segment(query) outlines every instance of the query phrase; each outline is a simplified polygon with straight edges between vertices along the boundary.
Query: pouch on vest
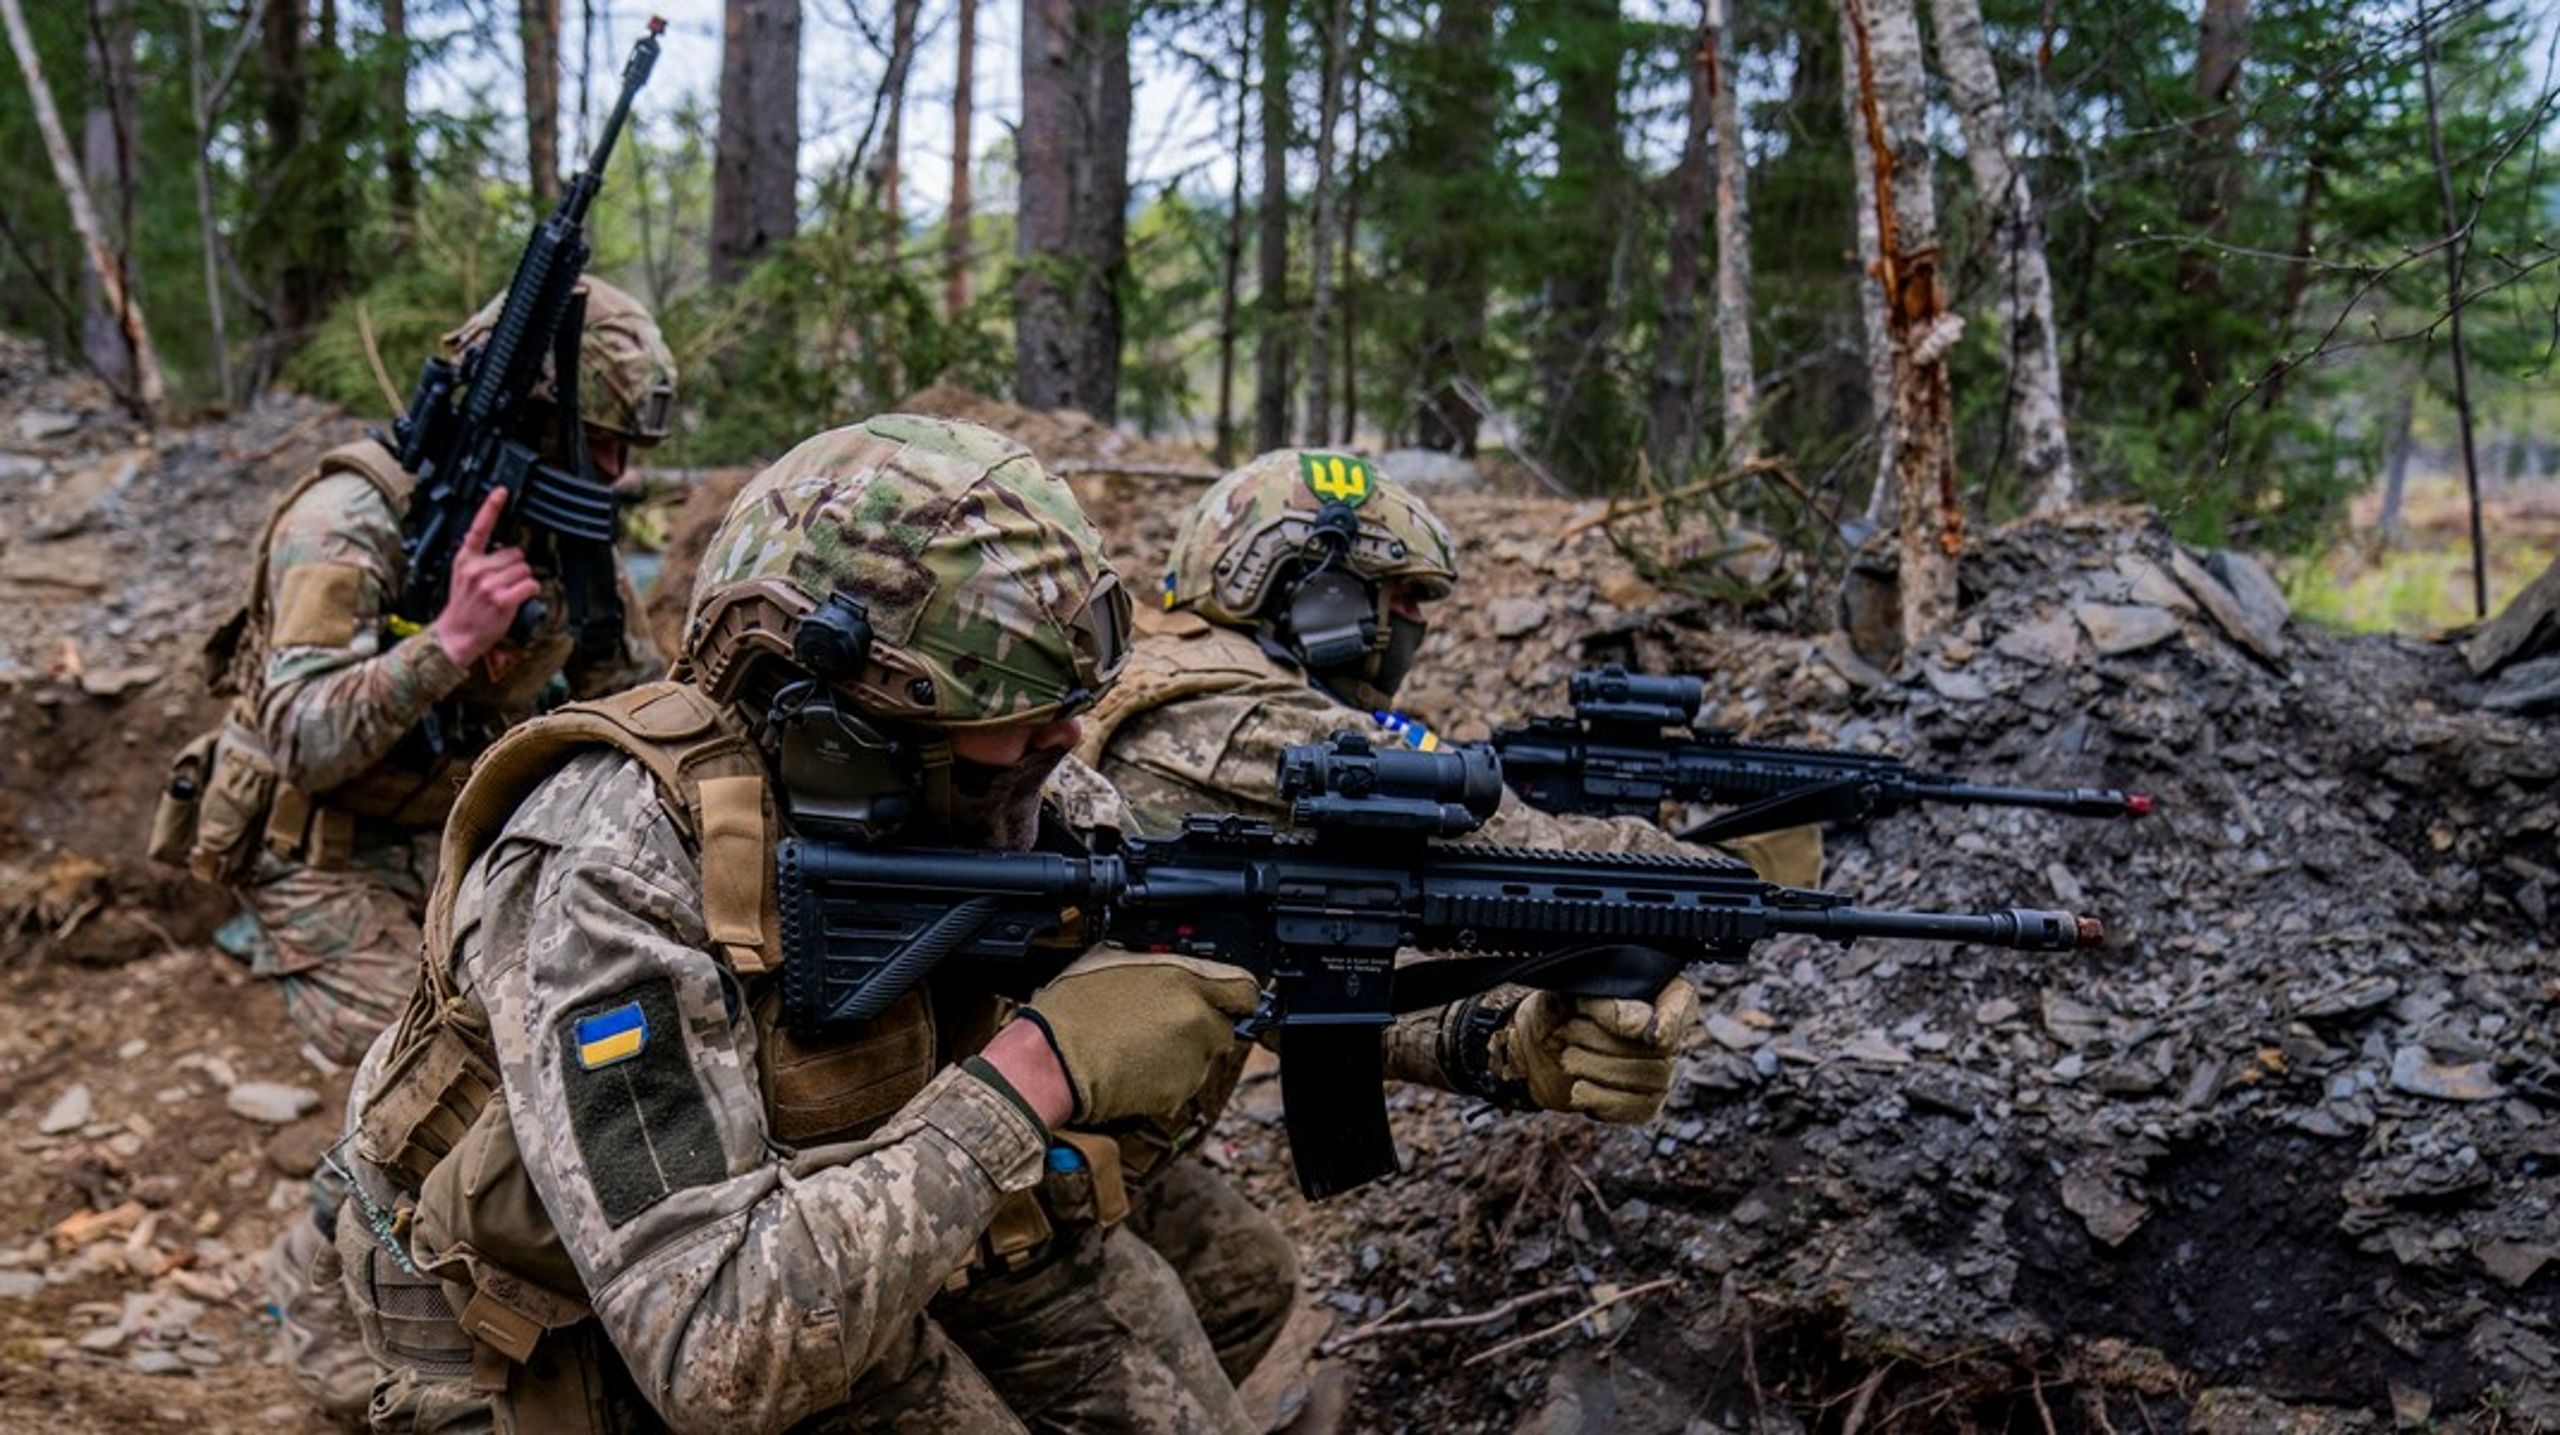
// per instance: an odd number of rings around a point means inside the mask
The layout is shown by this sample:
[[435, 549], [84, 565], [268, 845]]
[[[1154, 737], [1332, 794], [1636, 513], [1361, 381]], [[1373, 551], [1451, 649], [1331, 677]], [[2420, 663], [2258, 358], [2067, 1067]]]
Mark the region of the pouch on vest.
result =
[[517, 1365], [527, 1362], [544, 1336], [583, 1321], [590, 1312], [584, 1300], [561, 1292], [583, 1290], [583, 1283], [528, 1175], [505, 1102], [489, 1101], [449, 1158], [437, 1164], [419, 1191], [409, 1246], [421, 1269], [442, 1281], [464, 1331]]
[[219, 727], [192, 740], [172, 759], [153, 813], [148, 855], [156, 862], [176, 866], [190, 866], [221, 732]]
[[189, 868], [200, 880], [227, 885], [245, 874], [259, 849], [277, 786], [276, 771], [261, 750], [226, 736], [215, 747], [196, 822], [195, 838], [188, 855]]
[[487, 1108], [504, 1104], [496, 1099], [501, 1084], [482, 1012], [459, 996], [439, 999], [424, 981], [404, 1017], [392, 1059], [357, 1119], [360, 1154], [393, 1177], [402, 1190], [421, 1190], [440, 1163], [457, 1150]]

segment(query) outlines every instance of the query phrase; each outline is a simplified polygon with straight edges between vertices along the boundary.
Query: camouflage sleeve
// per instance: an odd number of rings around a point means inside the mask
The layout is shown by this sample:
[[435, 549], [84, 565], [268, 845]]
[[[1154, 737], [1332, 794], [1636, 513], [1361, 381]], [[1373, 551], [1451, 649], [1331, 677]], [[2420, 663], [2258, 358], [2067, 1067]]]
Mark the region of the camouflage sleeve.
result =
[[1200, 696], [1170, 703], [1130, 720], [1112, 737], [1099, 768], [1127, 800], [1130, 812], [1144, 831], [1161, 833], [1178, 828], [1185, 813], [1234, 812], [1275, 821], [1287, 819], [1275, 793], [1276, 765], [1284, 747], [1321, 741], [1344, 728], [1368, 729], [1369, 720], [1301, 686], [1278, 692], [1245, 691]]
[[856, 1378], [914, 1331], [926, 1304], [967, 1258], [1002, 1193], [1029, 1188], [1040, 1174], [1045, 1135], [1011, 1096], [957, 1068], [945, 1070], [869, 1141], [788, 1155], [770, 1139], [758, 1075], [757, 1036], [739, 980], [711, 955], [698, 895], [701, 876], [641, 768], [616, 754], [580, 757], [536, 791], [457, 894], [457, 946], [466, 982], [486, 1008], [528, 1174], [583, 1279], [602, 1326], [658, 1413], [678, 1430], [776, 1431], [843, 1402]]
[[608, 696], [663, 676], [667, 662], [649, 631], [646, 609], [619, 557], [614, 567], [624, 618], [622, 638], [615, 651], [600, 662], [572, 661], [563, 673], [572, 698], [582, 700]]
[[398, 520], [376, 490], [351, 473], [314, 484], [280, 517], [269, 545], [266, 599], [271, 623], [258, 712], [260, 731], [284, 781], [308, 793], [326, 792], [381, 762], [429, 708], [459, 687], [468, 675], [428, 633], [383, 645], [383, 617], [395, 591], [400, 542]]

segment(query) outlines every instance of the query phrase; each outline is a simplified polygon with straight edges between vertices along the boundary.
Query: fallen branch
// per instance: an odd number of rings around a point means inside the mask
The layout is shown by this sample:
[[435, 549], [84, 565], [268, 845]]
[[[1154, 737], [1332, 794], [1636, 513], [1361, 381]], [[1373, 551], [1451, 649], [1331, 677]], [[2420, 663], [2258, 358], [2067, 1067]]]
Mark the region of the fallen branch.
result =
[[1471, 1367], [1495, 1359], [1555, 1334], [1561, 1333], [1617, 1304], [1676, 1284], [1677, 1277], [1665, 1277], [1614, 1293], [1593, 1303], [1590, 1307], [1564, 1320], [1500, 1343], [1468, 1358], [1462, 1366]]
[[1575, 1293], [1577, 1286], [1567, 1283], [1515, 1296], [1483, 1311], [1398, 1321], [1393, 1318], [1396, 1312], [1326, 1341], [1317, 1353], [1327, 1356], [1368, 1340], [1425, 1333], [1474, 1328], [1498, 1322], [1527, 1308]]
[[1601, 512], [1576, 519], [1566, 525], [1558, 535], [1559, 543], [1568, 542], [1593, 529], [1722, 490], [1758, 473], [1778, 470], [1784, 467], [1779, 460], [1753, 459], [1730, 471], [1692, 482], [1675, 489], [1658, 493], [1639, 502], [1622, 505], [1613, 497]]

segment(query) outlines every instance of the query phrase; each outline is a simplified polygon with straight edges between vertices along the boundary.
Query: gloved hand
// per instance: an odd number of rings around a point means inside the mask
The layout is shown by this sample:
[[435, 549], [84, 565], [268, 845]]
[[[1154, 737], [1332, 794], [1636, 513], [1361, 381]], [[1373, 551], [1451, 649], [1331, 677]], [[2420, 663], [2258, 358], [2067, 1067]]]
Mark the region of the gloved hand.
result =
[[1087, 1123], [1171, 1114], [1199, 1088], [1217, 1057], [1235, 1044], [1234, 1023], [1256, 1010], [1260, 990], [1254, 976], [1239, 968], [1193, 958], [1103, 950], [1084, 957], [1032, 995], [1021, 1015], [1038, 1023], [1056, 1055], [1074, 1097], [1073, 1121]]
[[1677, 976], [1650, 1001], [1570, 996], [1546, 991], [1533, 991], [1491, 1035], [1487, 1063], [1494, 1077], [1523, 1083], [1539, 1109], [1579, 1112], [1613, 1124], [1638, 1125], [1658, 1115], [1668, 1097], [1678, 1054], [1698, 1017], [1694, 989]]

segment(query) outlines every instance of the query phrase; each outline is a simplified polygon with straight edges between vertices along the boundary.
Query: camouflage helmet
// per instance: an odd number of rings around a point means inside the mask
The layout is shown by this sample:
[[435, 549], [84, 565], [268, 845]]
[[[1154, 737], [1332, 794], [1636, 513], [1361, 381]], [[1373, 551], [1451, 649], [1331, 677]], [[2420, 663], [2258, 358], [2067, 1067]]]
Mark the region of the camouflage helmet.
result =
[[[718, 700], [736, 702], [761, 659], [778, 658], [833, 685], [855, 709], [872, 716], [954, 729], [1070, 715], [1095, 699], [1117, 676], [1128, 651], [1129, 599], [1073, 493], [1024, 447], [990, 430], [956, 421], [893, 413], [809, 438], [749, 481], [708, 544], [690, 604], [683, 664]], [[834, 627], [807, 621], [824, 608]], [[832, 647], [811, 646], [830, 631]]]
[[1451, 533], [1420, 499], [1366, 460], [1330, 452], [1284, 449], [1267, 453], [1223, 477], [1191, 510], [1177, 534], [1162, 585], [1162, 604], [1231, 627], [1254, 627], [1269, 619], [1281, 581], [1317, 540], [1318, 520], [1330, 509], [1357, 524], [1348, 540], [1347, 567], [1362, 578], [1382, 586], [1396, 579], [1416, 583], [1425, 602], [1448, 595], [1458, 578]]
[[[585, 295], [586, 311], [578, 379], [581, 416], [588, 425], [620, 434], [633, 445], [651, 446], [667, 438], [677, 379], [674, 358], [650, 312], [628, 293], [594, 275], [581, 276], [575, 292]], [[503, 292], [442, 340], [445, 356], [454, 361], [487, 338], [495, 326], [506, 296]], [[552, 397], [548, 360], [543, 378], [532, 397], [548, 405]]]

